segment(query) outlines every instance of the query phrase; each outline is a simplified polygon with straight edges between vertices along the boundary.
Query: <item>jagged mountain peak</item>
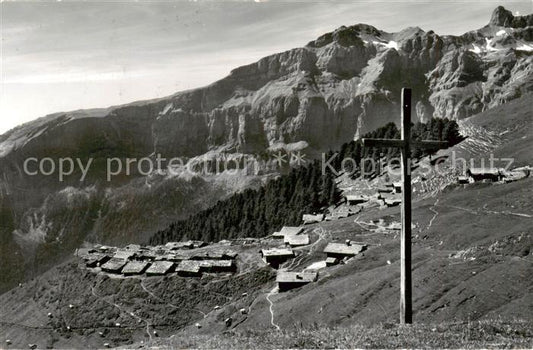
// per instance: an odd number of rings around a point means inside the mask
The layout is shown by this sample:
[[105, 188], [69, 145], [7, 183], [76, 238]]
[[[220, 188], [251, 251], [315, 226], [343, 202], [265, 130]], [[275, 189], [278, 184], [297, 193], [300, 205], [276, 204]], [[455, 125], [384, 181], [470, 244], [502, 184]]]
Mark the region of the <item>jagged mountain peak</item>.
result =
[[533, 15], [519, 16], [514, 16], [512, 12], [506, 9], [502, 6], [498, 6], [493, 12], [489, 24], [491, 26], [507, 27], [516, 28], [522, 28], [533, 25]]
[[356, 24], [348, 27], [343, 25], [332, 32], [327, 33], [308, 43], [305, 47], [314, 48], [319, 48], [334, 43], [344, 46], [362, 45], [365, 38], [371, 36], [369, 37], [379, 38], [386, 34], [385, 32], [378, 29], [371, 25], [365, 24]]

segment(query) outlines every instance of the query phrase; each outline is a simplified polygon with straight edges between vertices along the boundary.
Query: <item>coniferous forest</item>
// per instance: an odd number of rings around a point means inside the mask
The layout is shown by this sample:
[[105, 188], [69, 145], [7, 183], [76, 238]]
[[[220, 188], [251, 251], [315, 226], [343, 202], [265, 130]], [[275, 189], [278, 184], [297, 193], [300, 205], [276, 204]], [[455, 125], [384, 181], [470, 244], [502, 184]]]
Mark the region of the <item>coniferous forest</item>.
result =
[[259, 189], [248, 189], [233, 195], [227, 199], [220, 201], [213, 207], [198, 213], [186, 219], [173, 223], [165, 229], [157, 232], [150, 240], [151, 245], [161, 244], [171, 241], [176, 241], [190, 239], [196, 239], [210, 242], [225, 239], [244, 237], [261, 237], [273, 232], [285, 225], [299, 225], [303, 214], [317, 212], [330, 205], [340, 201], [340, 193], [336, 186], [333, 174], [329, 173], [323, 176], [320, 163], [316, 161], [305, 167], [294, 168], [287, 174], [270, 181]]
[[[248, 189], [218, 202], [212, 207], [182, 220], [172, 223], [166, 228], [155, 233], [148, 242], [152, 245], [163, 244], [167, 242], [191, 239], [211, 242], [226, 239], [249, 237], [262, 237], [272, 233], [285, 225], [300, 225], [303, 213], [319, 212], [331, 205], [338, 203], [341, 198], [341, 194], [335, 182], [335, 175], [330, 171], [322, 172], [322, 164], [317, 160], [305, 166], [291, 169], [288, 173], [270, 181], [259, 189]], [[412, 128], [412, 138], [420, 140], [433, 140], [448, 141], [448, 146], [452, 146], [462, 140], [457, 123], [451, 120], [434, 118], [428, 123], [415, 123]], [[359, 140], [343, 144], [337, 155], [331, 163], [335, 169], [340, 169], [340, 162], [346, 157], [350, 157], [360, 164], [360, 160], [368, 156], [376, 160], [385, 157], [395, 157], [399, 155], [399, 150], [394, 148], [386, 149], [364, 148]], [[374, 131], [366, 134], [363, 138], [400, 138], [400, 132], [394, 123], [390, 123]], [[414, 149], [412, 156], [418, 158], [429, 154], [427, 150]], [[356, 168], [352, 176], [358, 176], [359, 172]], [[331, 152], [326, 156], [327, 160], [335, 153]]]

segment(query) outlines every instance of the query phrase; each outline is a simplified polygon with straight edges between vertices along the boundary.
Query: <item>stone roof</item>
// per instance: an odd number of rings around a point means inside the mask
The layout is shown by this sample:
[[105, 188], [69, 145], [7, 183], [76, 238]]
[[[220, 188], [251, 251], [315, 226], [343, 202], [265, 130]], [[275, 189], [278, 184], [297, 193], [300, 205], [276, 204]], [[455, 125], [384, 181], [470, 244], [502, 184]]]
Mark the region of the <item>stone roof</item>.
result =
[[475, 175], [498, 175], [500, 174], [500, 170], [497, 168], [470, 168], [466, 171], [470, 174]]
[[113, 272], [120, 272], [123, 267], [127, 264], [127, 260], [122, 259], [114, 257], [101, 266], [102, 271]]
[[276, 282], [280, 283], [308, 283], [316, 281], [318, 277], [318, 272], [296, 272], [282, 271], [278, 271], [276, 279]]
[[185, 259], [184, 257], [177, 254], [166, 253], [168, 254], [157, 255], [155, 256], [155, 260], [158, 261], [168, 261], [177, 262]]
[[146, 272], [147, 274], [156, 275], [160, 275], [164, 274], [169, 273], [174, 266], [175, 264], [174, 262], [164, 261], [154, 261], [151, 265]]
[[324, 214], [303, 214], [302, 220], [307, 224], [310, 223], [320, 222], [324, 220]]
[[120, 249], [116, 251], [113, 257], [115, 258], [122, 259], [126, 260], [129, 259], [135, 255], [135, 252], [134, 252], [130, 250]]
[[308, 245], [310, 242], [309, 235], [305, 234], [304, 235], [300, 234], [301, 235], [286, 235], [284, 238], [284, 243], [286, 243], [290, 245], [291, 246], [297, 246]]
[[199, 261], [185, 260], [181, 261], [176, 269], [176, 271], [181, 272], [195, 273], [199, 273], [200, 271], [200, 263]]
[[346, 195], [345, 197], [347, 201], [355, 201], [364, 202], [368, 201], [368, 198], [364, 197], [360, 195]]
[[398, 205], [403, 201], [399, 198], [385, 198], [384, 201], [387, 206], [393, 206]]
[[324, 250], [325, 253], [342, 254], [340, 255], [353, 256], [359, 254], [364, 248], [366, 246], [359, 244], [352, 244], [348, 245], [345, 243], [328, 243]]
[[303, 227], [299, 226], [298, 227], [292, 226], [284, 226], [278, 233], [277, 231], [278, 236], [283, 237], [287, 236], [288, 235], [296, 235], [301, 233], [304, 229]]
[[124, 274], [142, 274], [147, 269], [150, 264], [149, 262], [143, 261], [130, 261], [123, 267], [122, 272]]
[[226, 267], [228, 268], [233, 266], [233, 260], [203, 260], [205, 261], [200, 261], [198, 265], [202, 268], [217, 267]]
[[204, 251], [196, 252], [189, 255], [189, 258], [193, 260], [213, 260], [234, 259], [237, 255], [237, 253], [233, 251], [225, 250], [206, 250]]
[[261, 252], [264, 257], [286, 256], [294, 256], [294, 252], [289, 248], [273, 248], [269, 249], [262, 249]]
[[185, 242], [169, 242], [165, 244], [165, 247], [172, 250], [183, 249], [191, 249], [194, 247], [194, 243], [192, 241], [189, 241]]

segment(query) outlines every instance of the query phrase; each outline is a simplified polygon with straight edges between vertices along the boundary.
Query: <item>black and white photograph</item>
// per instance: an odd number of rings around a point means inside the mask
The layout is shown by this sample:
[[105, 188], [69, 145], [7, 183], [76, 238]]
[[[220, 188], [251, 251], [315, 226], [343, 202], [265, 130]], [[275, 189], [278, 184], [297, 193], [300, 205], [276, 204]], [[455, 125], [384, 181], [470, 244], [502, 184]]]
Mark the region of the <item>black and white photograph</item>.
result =
[[0, 0], [0, 349], [440, 349], [533, 349], [533, 1], [451, 0]]

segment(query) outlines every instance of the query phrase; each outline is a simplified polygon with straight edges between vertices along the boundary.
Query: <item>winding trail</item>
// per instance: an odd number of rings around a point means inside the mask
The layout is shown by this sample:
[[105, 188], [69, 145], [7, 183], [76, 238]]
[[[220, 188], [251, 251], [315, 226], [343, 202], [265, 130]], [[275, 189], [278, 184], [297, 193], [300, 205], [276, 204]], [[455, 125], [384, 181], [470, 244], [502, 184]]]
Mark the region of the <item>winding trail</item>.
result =
[[281, 330], [281, 328], [275, 323], [274, 322], [274, 312], [273, 308], [274, 304], [273, 303], [270, 299], [270, 296], [275, 293], [276, 293], [278, 289], [276, 285], [266, 296], [266, 299], [269, 303], [270, 304], [269, 309], [271, 315], [271, 319], [270, 321], [271, 325], [277, 329], [277, 330]]
[[475, 215], [479, 215], [482, 213], [494, 214], [501, 215], [507, 215], [520, 217], [525, 218], [532, 218], [533, 216], [533, 215], [522, 213], [518, 213], [507, 211], [494, 211], [486, 209], [486, 205], [485, 204], [482, 208], [478, 210], [474, 210], [462, 207], [451, 205], [438, 205], [442, 207], [447, 207], [464, 211], [468, 212]]
[[434, 221], [439, 214], [434, 208], [438, 205], [439, 199], [436, 199], [436, 200], [432, 207], [431, 207], [428, 209], [434, 213], [434, 215], [430, 220], [426, 228], [427, 231], [432, 225]]
[[503, 215], [511, 215], [521, 217], [532, 218], [533, 216], [528, 214], [520, 213], [516, 213], [508, 211], [494, 211], [487, 209], [487, 204], [484, 204], [483, 207], [483, 211], [487, 213]]

